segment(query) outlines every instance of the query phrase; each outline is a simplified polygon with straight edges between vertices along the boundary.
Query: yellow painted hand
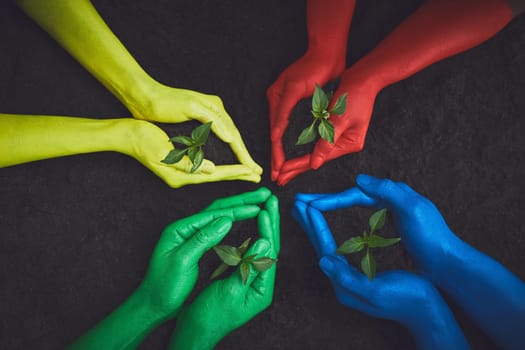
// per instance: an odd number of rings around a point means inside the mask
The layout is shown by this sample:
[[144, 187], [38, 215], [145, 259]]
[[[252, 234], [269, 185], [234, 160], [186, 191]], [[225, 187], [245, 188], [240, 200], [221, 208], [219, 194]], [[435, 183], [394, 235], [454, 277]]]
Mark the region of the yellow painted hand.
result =
[[165, 123], [178, 123], [192, 120], [196, 120], [202, 123], [212, 122], [211, 126], [212, 130], [220, 139], [228, 144], [240, 162], [252, 169], [254, 173], [258, 175], [262, 174], [262, 169], [251, 157], [234, 122], [225, 109], [222, 100], [217, 96], [204, 94], [190, 90], [175, 88], [156, 83], [148, 91], [149, 101], [142, 105], [130, 106], [129, 109], [136, 118], [146, 120]]
[[178, 163], [168, 165], [161, 162], [173, 147], [167, 135], [160, 128], [149, 122], [134, 120], [135, 124], [132, 129], [131, 137], [128, 143], [124, 142], [121, 144], [126, 147], [121, 152], [128, 154], [136, 159], [165, 181], [168, 185], [175, 188], [190, 184], [231, 180], [241, 180], [255, 182], [260, 182], [260, 175], [253, 172], [253, 169], [243, 164], [225, 165], [216, 166], [212, 161], [204, 160], [201, 166], [193, 173], [189, 172], [192, 166], [191, 160], [186, 156]]
[[[17, 0], [18, 5], [59, 43], [125, 105], [135, 118], [150, 121], [168, 123], [178, 123], [191, 120], [202, 122], [213, 122], [212, 131], [223, 141], [229, 145], [241, 164], [250, 167], [255, 175], [262, 175], [262, 169], [251, 157], [236, 126], [226, 111], [219, 97], [189, 90], [174, 88], [161, 84], [147, 74], [106, 24], [89, 0], [66, 1], [62, 0]], [[219, 172], [218, 178], [225, 175]]]

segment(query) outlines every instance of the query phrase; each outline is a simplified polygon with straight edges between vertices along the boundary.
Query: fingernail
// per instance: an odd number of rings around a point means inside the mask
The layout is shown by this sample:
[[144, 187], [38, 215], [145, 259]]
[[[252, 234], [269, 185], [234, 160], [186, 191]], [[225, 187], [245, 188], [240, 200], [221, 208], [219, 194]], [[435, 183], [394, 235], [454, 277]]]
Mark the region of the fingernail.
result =
[[202, 173], [208, 174], [212, 174], [214, 171], [215, 170], [215, 166], [213, 162], [209, 161], [206, 161], [201, 164], [201, 169]]
[[333, 261], [332, 263], [329, 258], [325, 257], [324, 257], [320, 260], [319, 264], [320, 268], [327, 274], [331, 274], [332, 271], [334, 267]]
[[356, 182], [360, 185], [366, 185], [370, 184], [373, 180], [374, 179], [370, 176], [365, 174], [359, 174], [356, 179]]
[[252, 167], [252, 169], [256, 174], [261, 175], [263, 172], [263, 168], [257, 164], [255, 163]]
[[256, 253], [263, 254], [270, 248], [270, 246], [269, 242], [265, 239], [260, 239], [256, 241], [254, 245], [254, 250]]

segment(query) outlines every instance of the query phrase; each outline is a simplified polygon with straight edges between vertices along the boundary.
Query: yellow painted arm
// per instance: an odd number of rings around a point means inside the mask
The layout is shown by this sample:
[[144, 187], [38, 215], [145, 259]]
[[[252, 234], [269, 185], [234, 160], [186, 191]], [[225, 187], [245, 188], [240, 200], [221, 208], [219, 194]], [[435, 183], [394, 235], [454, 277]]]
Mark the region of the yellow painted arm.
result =
[[54, 116], [47, 116], [0, 114], [0, 167], [5, 167], [45, 159], [77, 154], [106, 151], [113, 151], [122, 153], [133, 157], [160, 177], [169, 185], [175, 188], [190, 184], [228, 180], [242, 180], [254, 182], [260, 182], [260, 176], [249, 167], [241, 164], [215, 166], [210, 160], [204, 160], [200, 168], [194, 173], [188, 173], [192, 165], [191, 161], [186, 157], [176, 164], [170, 165], [161, 162], [173, 147], [167, 135], [160, 128], [149, 122], [129, 118], [113, 119], [95, 119]]

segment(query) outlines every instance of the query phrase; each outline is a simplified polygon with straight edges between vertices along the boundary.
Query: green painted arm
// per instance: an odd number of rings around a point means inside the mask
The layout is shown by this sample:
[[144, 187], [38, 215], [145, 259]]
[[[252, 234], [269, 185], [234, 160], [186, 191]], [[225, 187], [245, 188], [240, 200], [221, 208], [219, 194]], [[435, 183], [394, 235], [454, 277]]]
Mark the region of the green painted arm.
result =
[[261, 175], [262, 169], [251, 157], [235, 125], [225, 109], [219, 97], [188, 90], [169, 87], [158, 82], [147, 74], [108, 27], [89, 0], [17, 0], [18, 5], [59, 43], [120, 100], [137, 119], [168, 123], [176, 123], [192, 120], [197, 120], [203, 123], [212, 122], [212, 130], [220, 139], [228, 144], [241, 163], [251, 168], [256, 175]]
[[160, 128], [149, 122], [127, 118], [99, 120], [95, 119], [52, 116], [45, 116], [0, 114], [0, 168], [33, 161], [76, 154], [107, 151], [114, 151], [126, 154], [136, 159], [160, 177], [170, 186], [175, 188], [190, 184], [227, 180], [243, 180], [255, 182], [260, 181], [260, 176], [254, 173], [252, 169], [247, 166], [240, 164], [217, 166], [206, 159], [196, 173], [188, 173], [192, 163], [186, 156], [181, 162], [171, 165], [160, 162], [173, 147], [167, 136]]
[[194, 286], [199, 273], [198, 264], [204, 253], [220, 242], [229, 231], [234, 221], [249, 219], [256, 217], [261, 209], [255, 205], [246, 205], [230, 208], [221, 209], [198, 213], [175, 222], [166, 227], [153, 253], [145, 278], [135, 292], [119, 307], [93, 328], [74, 342], [69, 348], [74, 349], [133, 349], [157, 326], [168, 319], [175, 317]]
[[[243, 325], [272, 304], [276, 269], [275, 263], [269, 270], [259, 273], [252, 269], [246, 286], [242, 281], [239, 271], [235, 271], [231, 276], [213, 283], [208, 287], [189, 305], [182, 309], [177, 319], [177, 324], [170, 343], [169, 348], [173, 350], [198, 350], [211, 349], [223, 338], [233, 330]], [[256, 254], [260, 256], [266, 256], [277, 258], [280, 247], [279, 216], [277, 197], [271, 196], [266, 203], [266, 208], [258, 215], [258, 225], [261, 238], [249, 249], [246, 255]], [[250, 200], [245, 197], [240, 200]]]

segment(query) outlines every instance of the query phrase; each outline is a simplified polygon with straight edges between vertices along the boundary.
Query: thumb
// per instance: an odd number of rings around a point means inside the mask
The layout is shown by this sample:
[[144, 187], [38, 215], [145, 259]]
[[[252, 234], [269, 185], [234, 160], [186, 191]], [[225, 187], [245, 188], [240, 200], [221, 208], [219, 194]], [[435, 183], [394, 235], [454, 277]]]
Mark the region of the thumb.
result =
[[200, 229], [196, 229], [193, 235], [191, 235], [183, 245], [179, 248], [179, 252], [182, 256], [188, 262], [197, 264], [199, 260], [204, 254], [207, 251], [220, 242], [229, 231], [233, 224], [232, 219], [225, 217], [219, 217]]
[[334, 256], [327, 256], [322, 257], [319, 262], [319, 266], [324, 273], [331, 281], [334, 286], [339, 286], [344, 288], [352, 285], [356, 276], [353, 276], [354, 269], [340, 259]]
[[364, 300], [368, 300], [370, 295], [370, 284], [367, 277], [348, 264], [343, 258], [339, 258], [335, 256], [325, 256], [319, 260], [319, 265], [321, 269], [330, 280], [335, 288], [341, 290], [352, 293], [352, 295], [363, 299]]

